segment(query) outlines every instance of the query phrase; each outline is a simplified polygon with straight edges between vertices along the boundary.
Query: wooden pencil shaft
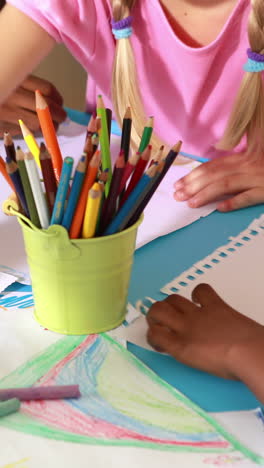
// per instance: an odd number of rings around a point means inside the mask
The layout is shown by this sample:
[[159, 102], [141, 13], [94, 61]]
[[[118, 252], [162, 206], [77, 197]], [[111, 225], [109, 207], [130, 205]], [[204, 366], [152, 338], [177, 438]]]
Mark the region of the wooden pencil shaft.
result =
[[28, 175], [24, 159], [20, 159], [18, 158], [17, 162], [21, 179], [26, 199], [29, 212], [29, 215], [30, 219], [35, 226], [39, 228], [40, 226], [40, 222], [35, 202], [31, 187], [30, 181]]
[[49, 219], [50, 215], [49, 214], [47, 202], [42, 188], [37, 169], [35, 161], [31, 153], [26, 153], [25, 158], [25, 162], [28, 175], [30, 182], [33, 195], [37, 210], [41, 226], [43, 229], [47, 229], [49, 225]]
[[11, 136], [9, 133], [5, 133], [4, 136], [4, 144], [5, 148], [6, 156], [15, 162], [16, 160], [16, 152], [14, 144]]

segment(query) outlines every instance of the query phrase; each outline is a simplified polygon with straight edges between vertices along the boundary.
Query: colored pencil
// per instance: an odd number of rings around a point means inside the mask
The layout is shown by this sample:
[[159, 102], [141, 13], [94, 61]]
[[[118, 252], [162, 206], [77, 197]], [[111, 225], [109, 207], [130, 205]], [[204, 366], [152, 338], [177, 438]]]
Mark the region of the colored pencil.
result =
[[15, 191], [18, 197], [20, 203], [27, 217], [29, 217], [29, 213], [26, 200], [24, 191], [21, 179], [18, 168], [17, 163], [12, 160], [7, 160], [6, 165], [6, 169], [12, 181], [15, 188]]
[[117, 201], [120, 185], [122, 178], [125, 166], [124, 152], [125, 151], [121, 150], [116, 162], [111, 183], [109, 193], [106, 199], [102, 208], [101, 217], [101, 223], [99, 231], [103, 232], [108, 225], [112, 219], [116, 212]]
[[96, 231], [95, 235], [97, 235], [99, 233], [101, 217], [102, 208], [105, 200], [105, 183], [107, 182], [108, 178], [108, 174], [109, 170], [107, 169], [104, 171], [100, 172], [100, 173], [98, 176], [98, 183], [102, 192], [102, 196], [100, 202], [99, 212], [98, 214], [96, 227]]
[[44, 184], [46, 193], [46, 197], [50, 213], [51, 214], [53, 210], [57, 191], [57, 184], [53, 167], [50, 155], [44, 143], [42, 141], [40, 148], [40, 162], [43, 179]]
[[4, 142], [5, 150], [7, 158], [9, 158], [16, 162], [16, 152], [12, 137], [9, 132], [5, 132], [4, 135]]
[[136, 166], [129, 183], [123, 196], [121, 199], [120, 203], [121, 207], [125, 201], [126, 201], [130, 194], [134, 189], [142, 175], [147, 165], [150, 158], [152, 146], [148, 145], [143, 152], [140, 157], [138, 161]]
[[[119, 227], [119, 231], [121, 231], [125, 229], [132, 224], [130, 222], [131, 219], [137, 211], [140, 206], [141, 206], [142, 200], [144, 200], [147, 195], [155, 183], [156, 180], [159, 175], [159, 167], [155, 164], [154, 164], [145, 172], [147, 173], [151, 172], [151, 180], [150, 182], [140, 194], [136, 201], [134, 203], [131, 209], [123, 219], [122, 222]], [[163, 163], [161, 163], [161, 167], [163, 168]]]
[[143, 131], [142, 137], [140, 143], [139, 150], [138, 150], [141, 154], [144, 151], [150, 142], [151, 136], [152, 136], [154, 121], [154, 117], [150, 117], [147, 122], [145, 127]]
[[98, 183], [105, 184], [107, 182], [108, 178], [109, 169], [107, 169], [103, 171], [98, 175]]
[[51, 156], [56, 179], [58, 183], [62, 169], [63, 161], [57, 138], [56, 133], [48, 105], [41, 93], [37, 89], [36, 93], [36, 109], [40, 124], [43, 136], [46, 143], [47, 148]]
[[112, 110], [108, 108], [106, 108], [107, 125], [108, 131], [109, 145], [111, 141], [111, 132], [112, 116]]
[[164, 149], [164, 145], [162, 145], [151, 160], [149, 164], [149, 167], [155, 163], [159, 163], [161, 161]]
[[7, 400], [11, 398], [16, 398], [20, 401], [41, 400], [61, 399], [68, 398], [77, 398], [81, 396], [79, 385], [63, 385], [59, 386], [46, 386], [30, 387], [14, 388], [0, 389], [0, 401]]
[[9, 199], [4, 200], [2, 204], [2, 210], [5, 214], [9, 216], [13, 214], [10, 213], [10, 208], [12, 208], [16, 211], [20, 212], [20, 206], [18, 198], [15, 192], [12, 192], [8, 198]]
[[22, 120], [19, 120], [19, 122], [22, 134], [26, 144], [29, 150], [33, 155], [38, 166], [40, 167], [40, 162], [39, 158], [40, 150], [39, 146], [34, 136]]
[[80, 195], [84, 179], [86, 168], [87, 163], [86, 162], [86, 157], [82, 156], [76, 168], [74, 175], [70, 192], [66, 208], [64, 214], [62, 222], [62, 226], [69, 230], [71, 225], [74, 214]]
[[157, 170], [157, 166], [153, 166], [147, 170], [143, 175], [126, 201], [104, 232], [103, 235], [110, 235], [121, 231], [123, 224], [124, 220], [126, 220], [128, 215], [130, 215], [131, 211], [136, 203], [142, 192], [146, 190], [146, 189], [152, 181], [155, 174]]
[[90, 135], [88, 135], [84, 146], [83, 153], [86, 154], [87, 158], [87, 163], [88, 165], [93, 155], [94, 151], [92, 140], [92, 136]]
[[180, 141], [170, 150], [165, 160], [160, 162], [160, 167], [161, 165], [162, 170], [158, 172], [158, 176], [155, 181], [150, 190], [144, 198], [136, 211], [129, 221], [127, 227], [133, 225], [139, 218], [152, 197], [166, 174], [168, 170], [175, 160], [181, 148], [182, 142]]
[[15, 191], [15, 188], [13, 183], [8, 173], [7, 174], [6, 165], [4, 160], [0, 155], [0, 173], [2, 174], [6, 181], [9, 185], [12, 190]]
[[99, 212], [100, 206], [100, 202], [103, 194], [101, 189], [99, 183], [94, 183], [92, 187], [89, 192], [84, 219], [82, 233], [82, 237], [87, 239], [94, 237], [96, 229]]
[[89, 191], [95, 181], [97, 174], [100, 162], [100, 151], [97, 151], [92, 158], [87, 170], [78, 203], [75, 211], [70, 229], [70, 238], [79, 238], [81, 232], [86, 206]]
[[51, 218], [50, 225], [57, 224], [61, 224], [64, 215], [66, 199], [68, 193], [70, 180], [74, 161], [72, 157], [66, 157], [64, 160], [61, 173], [60, 180], [58, 185], [57, 190], [54, 206]]
[[96, 150], [97, 151], [99, 143], [99, 137], [98, 133], [94, 133], [92, 136], [93, 152], [93, 154]]
[[122, 130], [121, 139], [121, 148], [124, 152], [125, 160], [125, 162], [127, 162], [129, 158], [130, 142], [131, 134], [132, 118], [131, 113], [131, 109], [132, 108], [128, 107], [125, 113], [123, 120]]
[[93, 112], [89, 120], [87, 128], [86, 138], [87, 140], [88, 136], [92, 136], [97, 130], [96, 119], [96, 112]]
[[16, 158], [21, 179], [22, 184], [24, 191], [28, 208], [29, 214], [30, 219], [36, 227], [40, 228], [40, 221], [37, 210], [34, 198], [32, 191], [30, 182], [25, 163], [25, 155], [23, 151], [18, 147], [16, 154]]
[[101, 128], [99, 132], [99, 136], [100, 144], [102, 159], [102, 166], [103, 170], [107, 168], [109, 169], [109, 177], [105, 187], [106, 197], [109, 192], [112, 175], [112, 169], [111, 162], [110, 149], [108, 131], [107, 118], [106, 111], [103, 100], [100, 94], [97, 101], [97, 113], [101, 118]]
[[12, 398], [0, 403], [0, 417], [4, 417], [8, 415], [19, 411], [21, 404], [19, 400], [15, 398]]
[[47, 229], [49, 225], [49, 220], [50, 216], [47, 203], [42, 187], [39, 177], [37, 166], [32, 153], [29, 152], [25, 154], [25, 164], [33, 195], [40, 222], [40, 224], [43, 229]]
[[133, 171], [134, 171], [139, 159], [141, 155], [139, 152], [134, 153], [136, 154], [132, 154], [126, 164], [123, 174], [120, 186], [120, 193], [125, 189], [126, 185], [127, 182]]
[[102, 128], [102, 120], [100, 115], [97, 115], [96, 118], [96, 132], [98, 135], [99, 137], [99, 133]]

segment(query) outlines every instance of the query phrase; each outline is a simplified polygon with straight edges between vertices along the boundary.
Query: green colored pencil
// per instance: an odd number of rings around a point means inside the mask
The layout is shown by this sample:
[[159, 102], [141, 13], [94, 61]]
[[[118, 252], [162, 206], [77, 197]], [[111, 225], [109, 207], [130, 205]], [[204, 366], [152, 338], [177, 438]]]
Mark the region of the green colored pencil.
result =
[[8, 400], [2, 401], [0, 403], [0, 417], [3, 417], [15, 412], [19, 411], [21, 404], [19, 400], [15, 398], [13, 398]]
[[99, 136], [101, 151], [102, 162], [102, 166], [103, 170], [109, 169], [109, 174], [107, 182], [105, 186], [105, 192], [106, 196], [108, 195], [112, 176], [112, 171], [111, 160], [109, 140], [108, 128], [107, 119], [106, 109], [101, 95], [99, 95], [97, 102], [97, 113], [101, 120], [101, 128], [99, 132]]
[[27, 204], [31, 221], [36, 227], [40, 228], [40, 222], [33, 195], [27, 171], [25, 164], [25, 155], [23, 151], [18, 146], [16, 153], [16, 158], [19, 171], [22, 184], [24, 191]]
[[145, 150], [149, 143], [152, 135], [154, 122], [154, 117], [150, 117], [147, 122], [145, 127], [144, 128], [140, 144], [139, 149], [138, 151], [141, 153]]

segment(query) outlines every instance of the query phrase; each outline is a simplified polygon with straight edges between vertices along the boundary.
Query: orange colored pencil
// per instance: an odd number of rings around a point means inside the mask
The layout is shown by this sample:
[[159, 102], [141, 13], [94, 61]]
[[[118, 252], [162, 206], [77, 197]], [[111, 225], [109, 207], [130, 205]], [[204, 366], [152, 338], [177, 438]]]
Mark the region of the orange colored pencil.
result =
[[12, 190], [12, 191], [16, 192], [14, 185], [9, 175], [6, 170], [6, 167], [4, 159], [0, 156], [0, 173], [2, 174], [6, 181], [9, 185]]
[[97, 175], [101, 157], [100, 151], [97, 151], [92, 158], [87, 170], [85, 178], [77, 206], [74, 215], [70, 229], [70, 233], [69, 234], [71, 239], [75, 239], [80, 237], [86, 206], [88, 194], [92, 186], [95, 181]]
[[41, 93], [37, 90], [35, 94], [36, 96], [36, 109], [40, 124], [43, 136], [45, 140], [47, 148], [51, 156], [55, 175], [57, 182], [59, 182], [63, 161], [56, 134], [50, 111], [47, 103]]

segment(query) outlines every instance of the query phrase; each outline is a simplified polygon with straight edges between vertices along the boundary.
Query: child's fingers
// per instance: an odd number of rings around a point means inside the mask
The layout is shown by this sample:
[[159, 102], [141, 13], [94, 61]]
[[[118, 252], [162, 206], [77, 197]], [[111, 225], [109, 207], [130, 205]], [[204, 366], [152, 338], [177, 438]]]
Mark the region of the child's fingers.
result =
[[23, 81], [22, 86], [23, 88], [30, 91], [34, 93], [37, 89], [46, 97], [50, 97], [60, 105], [64, 104], [63, 103], [63, 99], [61, 95], [54, 85], [47, 80], [31, 75], [30, 75]]
[[0, 137], [3, 138], [5, 132], [8, 132], [13, 136], [21, 135], [21, 129], [19, 125], [18, 125], [3, 121], [0, 121]]
[[179, 313], [184, 313], [193, 311], [194, 307], [195, 307], [193, 303], [188, 299], [178, 294], [172, 294], [167, 297], [164, 301], [171, 305], [175, 310], [176, 308]]
[[202, 283], [197, 286], [196, 286], [192, 292], [192, 299], [196, 304], [200, 304], [202, 306], [206, 306], [211, 304], [217, 301], [218, 303], [219, 301], [223, 302], [214, 289], [209, 285], [205, 283]]
[[177, 335], [170, 330], [161, 326], [157, 324], [154, 324], [149, 327], [147, 334], [147, 340], [151, 346], [155, 349], [160, 352], [165, 352], [175, 357], [176, 357], [180, 354], [182, 347], [181, 341]]
[[210, 177], [210, 181], [216, 180], [224, 174], [232, 172], [237, 171], [238, 165], [238, 159], [239, 155], [231, 155], [231, 156], [219, 158], [202, 164], [194, 169], [188, 174], [184, 177], [175, 182], [174, 187], [177, 191], [190, 186], [189, 189], [195, 191], [199, 190], [203, 183], [208, 182], [208, 177]]
[[264, 201], [264, 176], [263, 179], [263, 187], [259, 187], [249, 190], [247, 190], [227, 200], [221, 201], [217, 206], [218, 211], [226, 212], [231, 211], [250, 206], [263, 203]]
[[169, 329], [176, 331], [182, 330], [184, 327], [184, 319], [183, 314], [174, 307], [165, 301], [161, 302], [157, 302], [152, 305], [147, 315], [147, 321], [150, 326], [154, 324], [158, 324]]
[[213, 175], [205, 174], [201, 177], [189, 183], [186, 182], [182, 189], [178, 190], [174, 193], [174, 198], [179, 201], [183, 201], [188, 200], [188, 204], [193, 207], [198, 207], [215, 200], [220, 197], [227, 194], [231, 194], [238, 192], [250, 183], [250, 179], [246, 173], [241, 173], [238, 167], [234, 168], [235, 169], [221, 170]]

